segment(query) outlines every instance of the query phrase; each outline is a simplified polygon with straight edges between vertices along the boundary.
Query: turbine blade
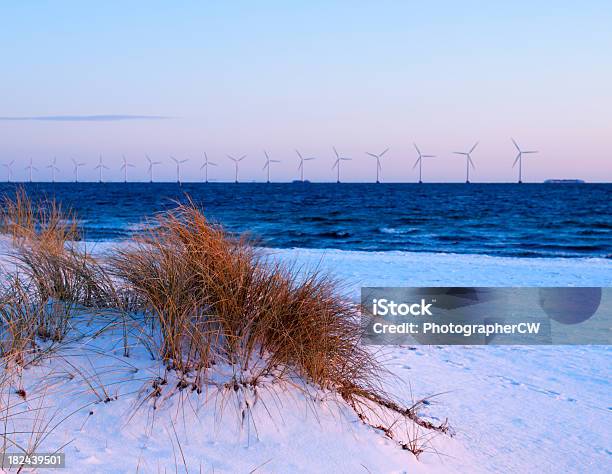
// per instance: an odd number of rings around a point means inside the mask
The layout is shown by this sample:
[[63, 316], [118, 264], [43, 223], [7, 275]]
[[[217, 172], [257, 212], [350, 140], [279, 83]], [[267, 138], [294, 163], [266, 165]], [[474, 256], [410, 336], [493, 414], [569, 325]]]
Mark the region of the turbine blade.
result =
[[521, 151], [520, 148], [517, 143], [514, 139], [515, 138], [511, 138], [512, 141], [514, 145], [519, 152]]
[[[375, 158], [379, 158], [380, 157], [372, 153], [368, 152], [365, 153], [370, 156]], [[382, 156], [381, 154], [380, 156]]]
[[300, 159], [304, 159], [303, 158], [299, 150], [295, 149], [297, 150], [295, 150]]
[[421, 151], [420, 150], [416, 144], [417, 143], [413, 143], [414, 147], [418, 153], [420, 155], [421, 155]]
[[465, 152], [455, 152], [457, 151], [453, 152], [453, 154], [457, 154], [466, 156], [469, 154]]
[[412, 169], [416, 168], [416, 167], [419, 163], [421, 159], [421, 157], [419, 157], [415, 162], [412, 168]]
[[379, 156], [381, 157], [390, 150], [388, 149], [390, 148], [386, 148]]
[[513, 163], [512, 167], [514, 167], [521, 157], [521, 152], [519, 152], [515, 159], [514, 163]]
[[334, 152], [337, 158], [338, 156], [339, 158], [339, 154], [336, 148], [335, 147], [335, 146], [332, 147]]
[[469, 163], [474, 170], [476, 167], [472, 159], [470, 159], [472, 158], [468, 156], [468, 159]]
[[471, 153], [475, 150], [479, 143], [480, 142], [476, 142], [470, 150], [469, 153]]

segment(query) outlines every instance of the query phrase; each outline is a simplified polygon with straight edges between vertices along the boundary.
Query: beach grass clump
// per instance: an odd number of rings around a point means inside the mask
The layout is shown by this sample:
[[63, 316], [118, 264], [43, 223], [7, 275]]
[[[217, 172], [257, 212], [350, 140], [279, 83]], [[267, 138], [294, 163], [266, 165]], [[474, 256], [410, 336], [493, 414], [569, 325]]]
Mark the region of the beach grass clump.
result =
[[8, 285], [5, 281], [0, 291], [0, 358], [3, 368], [22, 366], [29, 360], [28, 354], [32, 354], [36, 347], [35, 342], [38, 322], [40, 318], [40, 308], [35, 308], [31, 303], [27, 287], [21, 279], [15, 277]]
[[1, 230], [10, 234], [14, 244], [10, 251], [10, 262], [14, 267], [13, 275], [8, 279], [13, 282], [13, 296], [20, 294], [20, 300], [27, 298], [27, 305], [22, 303], [18, 306], [37, 316], [28, 322], [34, 325], [36, 337], [58, 341], [62, 339], [69, 329], [71, 316], [77, 306], [89, 307], [116, 306], [116, 294], [113, 283], [98, 260], [88, 253], [84, 247], [73, 241], [81, 235], [74, 213], [52, 200], [32, 201], [23, 189], [17, 189], [14, 197], [4, 196], [2, 210], [0, 214]]
[[16, 247], [13, 257], [17, 270], [32, 284], [39, 302], [44, 305], [53, 300], [93, 308], [116, 306], [116, 292], [114, 284], [103, 265], [98, 259], [88, 253], [86, 249], [81, 249], [72, 244], [63, 246], [47, 245], [46, 241], [28, 240]]
[[229, 365], [242, 375], [248, 372], [252, 380], [273, 373], [277, 376], [296, 374], [317, 385], [325, 388], [370, 382], [378, 366], [368, 352], [359, 345], [360, 329], [357, 308], [338, 295], [335, 282], [327, 276], [315, 273], [298, 277], [298, 273], [264, 259], [246, 239], [229, 236], [222, 228], [209, 222], [194, 205], [185, 205], [157, 217], [130, 247], [118, 250], [110, 263], [118, 277], [145, 302], [145, 310], [154, 315], [159, 322], [161, 339], [161, 356], [166, 363], [182, 372], [205, 371], [217, 364]]
[[[254, 390], [264, 381], [283, 381], [299, 378], [323, 391], [337, 395], [352, 408], [363, 422], [383, 431], [387, 436], [395, 438], [391, 426], [398, 426], [398, 419], [409, 421], [424, 429], [447, 432], [447, 424], [435, 425], [418, 417], [419, 404], [404, 405], [383, 390], [384, 369], [373, 353], [360, 344], [362, 332], [359, 307], [343, 296], [336, 281], [324, 273], [304, 271], [266, 259], [246, 238], [229, 235], [219, 226], [208, 221], [201, 211], [191, 203], [159, 215], [147, 225], [128, 247], [119, 248], [109, 261], [109, 266], [124, 288], [135, 293], [133, 299], [142, 302], [140, 310], [158, 324], [159, 355], [169, 369], [175, 370], [180, 380], [179, 387], [201, 391], [207, 384], [218, 385], [218, 380], [225, 380], [223, 387], [229, 390]], [[219, 376], [229, 366], [232, 375], [224, 379]]]
[[78, 222], [73, 211], [64, 209], [55, 199], [45, 199], [35, 202], [29, 197], [23, 188], [17, 188], [14, 195], [5, 194], [1, 199], [0, 216], [0, 232], [12, 236], [13, 240], [19, 242], [27, 240], [43, 242], [49, 246], [63, 246], [66, 242], [78, 240], [80, 236]]
[[110, 264], [124, 285], [135, 291], [149, 313], [159, 321], [161, 341], [161, 358], [172, 367], [186, 373], [206, 371], [218, 364], [228, 364], [241, 374], [249, 373], [252, 381], [264, 375], [298, 375], [320, 387], [328, 389], [355, 386], [367, 388], [377, 385], [379, 365], [371, 353], [359, 344], [361, 333], [358, 308], [338, 293], [336, 283], [326, 275], [315, 272], [308, 274], [268, 261], [244, 238], [235, 238], [224, 232], [222, 228], [212, 223], [194, 205], [185, 205], [156, 217], [130, 247], [118, 249]]

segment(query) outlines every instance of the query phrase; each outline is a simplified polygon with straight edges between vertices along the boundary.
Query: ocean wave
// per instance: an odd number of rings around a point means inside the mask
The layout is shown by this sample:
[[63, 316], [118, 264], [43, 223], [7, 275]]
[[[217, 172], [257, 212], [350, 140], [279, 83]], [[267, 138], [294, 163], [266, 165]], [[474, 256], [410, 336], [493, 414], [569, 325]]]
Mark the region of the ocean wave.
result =
[[405, 234], [409, 234], [414, 233], [418, 231], [418, 229], [414, 228], [400, 228], [386, 227], [382, 227], [378, 229], [379, 232], [385, 234], [396, 234], [400, 235]]

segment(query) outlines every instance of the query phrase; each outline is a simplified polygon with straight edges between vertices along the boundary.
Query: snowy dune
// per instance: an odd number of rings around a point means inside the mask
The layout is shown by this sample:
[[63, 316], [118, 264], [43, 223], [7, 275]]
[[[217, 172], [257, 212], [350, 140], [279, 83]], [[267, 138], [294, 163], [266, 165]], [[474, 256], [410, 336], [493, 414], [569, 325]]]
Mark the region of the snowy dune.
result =
[[[20, 403], [16, 408], [45, 406], [48, 417], [54, 414], [56, 422], [68, 416], [44, 442], [50, 451], [66, 443], [67, 472], [165, 472], [183, 471], [186, 464], [191, 472], [336, 472], [340, 473], [427, 472], [607, 472], [611, 461], [610, 430], [612, 403], [609, 380], [610, 351], [609, 347], [383, 347], [381, 355], [391, 372], [402, 380], [389, 380], [389, 390], [408, 399], [438, 394], [423, 414], [441, 421], [447, 418], [457, 435], [453, 438], [440, 435], [430, 441], [431, 451], [417, 459], [377, 431], [363, 425], [346, 405], [327, 399], [316, 403], [306, 398], [297, 387], [266, 389], [243, 425], [232, 398], [222, 399], [214, 389], [202, 395], [181, 392], [161, 402], [155, 411], [146, 405], [137, 410], [140, 390], [162, 371], [143, 349], [133, 350], [129, 358], [122, 357], [122, 334], [107, 333], [103, 338], [87, 338], [61, 350], [61, 356], [24, 372], [23, 387], [28, 395], [25, 402], [12, 393], [11, 402]], [[419, 254], [396, 252], [354, 252], [297, 249], [269, 251], [276, 259], [328, 270], [346, 283], [348, 296], [357, 299], [360, 286], [392, 285], [433, 286], [502, 286], [609, 285], [612, 280], [612, 261], [599, 259], [520, 259], [465, 255]], [[10, 429], [32, 428], [33, 419], [21, 416]], [[39, 382], [45, 374], [55, 382], [44, 389]], [[214, 408], [226, 404], [222, 417], [216, 416]], [[90, 389], [91, 377], [99, 388], [97, 392]], [[83, 373], [74, 377], [74, 366], [80, 367]], [[204, 396], [210, 400], [205, 406], [200, 403]], [[103, 403], [107, 392], [112, 401]], [[96, 245], [99, 252], [108, 245]]]
[[[463, 347], [451, 346], [442, 347], [420, 346], [415, 348], [397, 347], [383, 349], [391, 371], [410, 383], [416, 398], [444, 391], [430, 411], [441, 418], [448, 417], [457, 431], [456, 438], [470, 454], [470, 467], [458, 459], [441, 459], [448, 472], [608, 472], [612, 462], [612, 392], [609, 385], [612, 350], [609, 346], [552, 347], [518, 346]], [[291, 251], [275, 250], [272, 254], [284, 260], [295, 260], [308, 267], [319, 266], [351, 284], [346, 290], [352, 298], [358, 299], [360, 286], [608, 286], [612, 283], [612, 259], [546, 259], [504, 258], [473, 255], [423, 254], [401, 252], [348, 252], [329, 250], [296, 249]]]

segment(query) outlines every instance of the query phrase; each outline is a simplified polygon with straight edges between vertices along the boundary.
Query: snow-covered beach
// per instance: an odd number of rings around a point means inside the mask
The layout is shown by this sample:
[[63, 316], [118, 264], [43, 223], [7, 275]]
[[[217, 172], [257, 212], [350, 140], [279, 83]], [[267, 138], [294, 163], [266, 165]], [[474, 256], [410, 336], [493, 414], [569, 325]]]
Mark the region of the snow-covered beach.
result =
[[[28, 395], [27, 402], [12, 394], [10, 399], [20, 407], [45, 407], [44, 414], [59, 423], [44, 442], [50, 451], [65, 444], [67, 472], [161, 472], [174, 470], [196, 472], [430, 472], [562, 472], [571, 471], [606, 472], [611, 460], [610, 429], [611, 406], [609, 372], [611, 350], [606, 346], [554, 347], [445, 347], [429, 346], [376, 348], [394, 377], [389, 380], [389, 391], [413, 400], [436, 395], [422, 412], [431, 419], [442, 421], [447, 418], [456, 436], [436, 435], [428, 442], [429, 450], [418, 459], [379, 432], [362, 424], [348, 407], [329, 399], [314, 403], [294, 387], [264, 391], [245, 424], [231, 402], [213, 394], [177, 393], [154, 410], [140, 405], [142, 384], [161, 374], [161, 365], [141, 349], [124, 358], [121, 354], [121, 333], [76, 343], [41, 365], [24, 371], [23, 387]], [[601, 259], [529, 259], [393, 252], [351, 252], [295, 249], [270, 251], [276, 258], [308, 268], [328, 270], [345, 283], [348, 295], [356, 297], [361, 286], [388, 285], [563, 286], [608, 285], [612, 278], [612, 261]], [[29, 416], [16, 421], [12, 429], [24, 429], [36, 420]], [[41, 388], [40, 377], [44, 374], [56, 382]], [[81, 373], [75, 377], [72, 365], [80, 367]], [[216, 409], [226, 403], [222, 416]], [[105, 387], [92, 392], [90, 385]], [[197, 403], [205, 396], [209, 398], [206, 404]], [[108, 246], [96, 245], [99, 252]]]

